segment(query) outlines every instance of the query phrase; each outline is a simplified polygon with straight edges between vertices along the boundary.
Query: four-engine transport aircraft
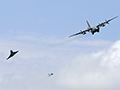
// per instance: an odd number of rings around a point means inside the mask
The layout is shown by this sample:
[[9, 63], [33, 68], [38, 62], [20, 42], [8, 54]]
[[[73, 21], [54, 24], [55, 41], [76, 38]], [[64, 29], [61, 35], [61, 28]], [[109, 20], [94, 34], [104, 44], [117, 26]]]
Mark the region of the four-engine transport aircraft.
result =
[[88, 32], [91, 32], [93, 36], [95, 32], [99, 32], [100, 28], [100, 27], [104, 27], [107, 23], [108, 25], [110, 21], [118, 17], [117, 15], [116, 17], [115, 17], [111, 19], [107, 20], [104, 22], [94, 27], [91, 27], [88, 21], [86, 20], [88, 27], [89, 28], [83, 31], [81, 31], [75, 34], [68, 36], [70, 37], [75, 36], [81, 34], [85, 35], [87, 31]]

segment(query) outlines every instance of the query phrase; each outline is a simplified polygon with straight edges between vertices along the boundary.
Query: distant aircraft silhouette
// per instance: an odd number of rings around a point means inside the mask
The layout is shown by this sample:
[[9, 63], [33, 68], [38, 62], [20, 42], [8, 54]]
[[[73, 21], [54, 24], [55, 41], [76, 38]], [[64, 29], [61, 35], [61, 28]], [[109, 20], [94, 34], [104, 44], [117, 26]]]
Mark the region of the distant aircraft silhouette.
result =
[[53, 75], [53, 73], [48, 73], [48, 75], [49, 77]]
[[5, 60], [7, 60], [12, 57], [17, 53], [18, 53], [18, 51], [12, 52], [14, 51], [10, 50], [10, 54], [8, 58]]

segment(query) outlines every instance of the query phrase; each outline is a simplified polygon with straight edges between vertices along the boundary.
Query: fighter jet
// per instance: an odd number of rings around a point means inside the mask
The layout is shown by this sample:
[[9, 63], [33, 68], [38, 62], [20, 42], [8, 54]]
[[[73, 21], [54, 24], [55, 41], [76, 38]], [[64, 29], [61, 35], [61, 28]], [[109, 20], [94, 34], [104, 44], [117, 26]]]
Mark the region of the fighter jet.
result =
[[12, 52], [14, 51], [10, 50], [10, 54], [8, 58], [5, 60], [7, 60], [12, 57], [17, 53], [18, 53], [18, 51]]
[[81, 34], [85, 35], [87, 31], [88, 32], [91, 32], [93, 36], [95, 34], [93, 33], [99, 32], [100, 28], [100, 27], [104, 27], [107, 23], [108, 25], [110, 21], [118, 17], [119, 16], [117, 16], [113, 18], [108, 20], [104, 20], [106, 21], [97, 25], [98, 26], [91, 27], [88, 21], [86, 20], [88, 27], [89, 28], [83, 31], [81, 31], [75, 34], [68, 36], [70, 37], [75, 36]]
[[53, 74], [54, 73], [48, 73], [48, 77], [51, 77]]

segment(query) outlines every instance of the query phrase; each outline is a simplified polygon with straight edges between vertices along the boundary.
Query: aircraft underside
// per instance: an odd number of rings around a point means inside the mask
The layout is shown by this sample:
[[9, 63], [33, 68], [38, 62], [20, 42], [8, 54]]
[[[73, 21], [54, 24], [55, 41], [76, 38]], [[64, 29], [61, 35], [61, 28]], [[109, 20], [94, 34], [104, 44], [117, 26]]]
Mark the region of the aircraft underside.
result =
[[95, 32], [99, 32], [99, 28], [93, 28], [91, 31], [92, 34], [94, 35]]

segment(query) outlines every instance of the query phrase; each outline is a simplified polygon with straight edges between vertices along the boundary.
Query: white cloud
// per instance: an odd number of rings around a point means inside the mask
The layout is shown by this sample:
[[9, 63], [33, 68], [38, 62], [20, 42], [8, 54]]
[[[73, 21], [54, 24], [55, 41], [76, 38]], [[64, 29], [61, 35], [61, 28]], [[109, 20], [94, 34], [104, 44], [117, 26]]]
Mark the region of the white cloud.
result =
[[[119, 56], [120, 50], [120, 41], [118, 41], [114, 43], [108, 50], [104, 50], [102, 51], [81, 56], [82, 55], [77, 56], [69, 65], [67, 65], [64, 67], [63, 68], [59, 74], [59, 78], [58, 81], [60, 86], [63, 86], [76, 89], [83, 90], [94, 90], [92, 89], [99, 90], [104, 90], [108, 89], [113, 90], [119, 90], [115, 88], [118, 84], [119, 86], [120, 78], [120, 54]], [[120, 87], [117, 87], [118, 88], [120, 88]]]
[[120, 54], [119, 56], [120, 50], [120, 46], [119, 48], [120, 44], [120, 41], [115, 42], [114, 44], [109, 50], [105, 52], [103, 58], [102, 57], [103, 60], [102, 65], [106, 65], [110, 67], [115, 67], [120, 65]]
[[[26, 38], [27, 40], [13, 41], [12, 42], [7, 40], [1, 40], [3, 43], [0, 44], [0, 52], [1, 50], [0, 57], [1, 57], [0, 62], [0, 89], [7, 90], [16, 90], [17, 88], [24, 90], [42, 89], [47, 90], [62, 90], [60, 89], [67, 90], [71, 90], [75, 89], [82, 90], [100, 90], [98, 89], [106, 90], [106, 88], [113, 88], [114, 90], [115, 85], [119, 84], [120, 79], [120, 75], [119, 68], [120, 70], [119, 59], [119, 54], [120, 50], [119, 46], [120, 42], [118, 41], [113, 44], [108, 50], [101, 50], [95, 53], [93, 48], [92, 50], [93, 50], [89, 55], [88, 52], [81, 54], [82, 52], [79, 42], [75, 43], [70, 41], [63, 43], [60, 45], [61, 40], [51, 39], [39, 39], [31, 38]], [[16, 56], [12, 58], [8, 61], [5, 60], [9, 53], [9, 50], [12, 46], [12, 49], [19, 49], [20, 51]], [[99, 41], [86, 41], [84, 44], [86, 49], [88, 49], [95, 46], [99, 47], [100, 46], [95, 44], [99, 42]], [[107, 42], [107, 45], [105, 41], [100, 41], [103, 44], [99, 43], [104, 46], [105, 45], [109, 46], [112, 42]], [[53, 72], [54, 76], [50, 78], [46, 77], [49, 72]], [[28, 40], [32, 40], [33, 44], [29, 44], [32, 42], [28, 42], [26, 41]], [[88, 43], [92, 43], [90, 48]], [[74, 46], [78, 45], [79, 47], [78, 48], [74, 47]], [[55, 47], [53, 46], [56, 45]]]

